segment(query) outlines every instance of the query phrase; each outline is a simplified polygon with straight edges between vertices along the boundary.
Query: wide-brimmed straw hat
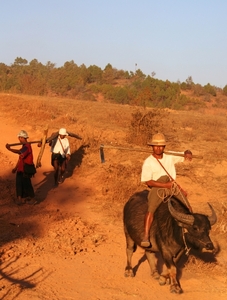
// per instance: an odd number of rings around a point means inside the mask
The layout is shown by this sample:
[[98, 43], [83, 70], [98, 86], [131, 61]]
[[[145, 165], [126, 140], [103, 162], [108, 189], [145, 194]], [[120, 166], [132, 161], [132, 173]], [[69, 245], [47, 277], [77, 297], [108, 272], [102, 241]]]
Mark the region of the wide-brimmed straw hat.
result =
[[153, 146], [166, 146], [166, 141], [165, 136], [161, 133], [156, 133], [158, 134], [154, 134], [152, 137], [151, 141], [150, 141], [146, 144]]

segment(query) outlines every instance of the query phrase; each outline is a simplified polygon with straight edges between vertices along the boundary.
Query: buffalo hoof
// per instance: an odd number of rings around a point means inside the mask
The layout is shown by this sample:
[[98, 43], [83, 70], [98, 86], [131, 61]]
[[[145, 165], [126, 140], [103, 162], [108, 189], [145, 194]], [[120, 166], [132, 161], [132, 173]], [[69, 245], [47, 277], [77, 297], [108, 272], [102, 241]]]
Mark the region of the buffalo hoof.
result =
[[159, 285], [161, 285], [162, 286], [167, 284], [167, 278], [165, 276], [161, 275], [159, 277]]
[[134, 274], [132, 269], [126, 269], [124, 274], [126, 278], [127, 277], [134, 277]]
[[155, 272], [151, 273], [152, 278], [156, 279], [154, 280], [159, 280], [160, 276], [158, 272], [157, 271], [153, 271]]
[[176, 285], [171, 285], [170, 288], [170, 292], [172, 293], [179, 294], [183, 293], [183, 291], [179, 285], [175, 284]]

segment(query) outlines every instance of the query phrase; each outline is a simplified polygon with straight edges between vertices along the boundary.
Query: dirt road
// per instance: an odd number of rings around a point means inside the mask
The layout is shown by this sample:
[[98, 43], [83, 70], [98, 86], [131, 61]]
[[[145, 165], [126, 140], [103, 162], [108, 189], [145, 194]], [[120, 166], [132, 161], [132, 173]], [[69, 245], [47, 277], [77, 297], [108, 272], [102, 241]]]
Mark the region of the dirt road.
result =
[[[42, 166], [38, 171], [33, 181], [36, 193], [36, 197], [39, 202], [36, 206], [29, 205], [17, 206], [13, 203], [15, 174], [10, 173], [18, 157], [5, 149], [5, 143], [17, 141], [16, 135], [22, 128], [30, 133], [30, 140], [39, 138], [43, 133], [39, 130], [32, 132], [30, 127], [25, 124], [23, 128], [14, 121], [7, 119], [2, 115], [0, 120], [2, 135], [0, 141], [1, 162], [0, 177], [1, 181], [0, 218], [1, 231], [0, 246], [1, 255], [0, 276], [0, 299], [9, 300], [15, 299], [20, 300], [30, 299], [35, 300], [41, 299], [62, 300], [72, 299], [79, 300], [85, 299], [98, 300], [115, 300], [150, 299], [171, 300], [179, 297], [183, 300], [195, 299], [214, 300], [226, 299], [227, 293], [227, 280], [226, 271], [223, 267], [226, 263], [226, 256], [220, 256], [219, 263], [200, 264], [192, 259], [183, 269], [180, 281], [184, 292], [181, 296], [169, 293], [169, 286], [159, 286], [158, 282], [151, 278], [149, 268], [142, 249], [138, 249], [133, 258], [134, 270], [137, 275], [133, 278], [124, 278], [124, 269], [126, 264], [125, 243], [121, 218], [122, 214], [122, 203], [115, 207], [115, 211], [111, 212], [107, 203], [105, 207], [105, 192], [103, 188], [110, 183], [104, 181], [106, 169], [100, 162], [100, 157], [90, 156], [90, 167], [76, 166], [73, 171], [58, 188], [53, 188], [53, 172], [50, 162], [50, 154], [47, 146], [42, 161]], [[40, 150], [33, 145], [35, 158]]]

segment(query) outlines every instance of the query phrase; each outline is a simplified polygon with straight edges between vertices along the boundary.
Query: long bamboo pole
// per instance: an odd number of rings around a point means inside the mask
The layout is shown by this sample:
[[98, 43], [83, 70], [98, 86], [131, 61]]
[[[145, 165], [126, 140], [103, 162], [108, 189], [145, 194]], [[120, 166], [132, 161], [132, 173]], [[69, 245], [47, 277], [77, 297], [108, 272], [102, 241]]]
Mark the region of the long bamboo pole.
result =
[[[40, 140], [38, 141], [25, 142], [28, 144], [39, 143], [43, 142]], [[12, 143], [14, 144], [9, 144], [10, 148], [12, 146], [18, 146], [23, 144], [21, 143]]]
[[[103, 150], [104, 148], [111, 149], [116, 149], [130, 151], [145, 152], [149, 153], [153, 153], [154, 152], [148, 149], [140, 148], [129, 148], [114, 146], [109, 145], [105, 145], [101, 144], [100, 147], [100, 153], [101, 161], [104, 162], [105, 160], [104, 156], [104, 152]], [[163, 152], [166, 154], [171, 155], [184, 157], [184, 152], [167, 151], [167, 150]], [[203, 159], [203, 156], [197, 155], [192, 155], [192, 158]]]

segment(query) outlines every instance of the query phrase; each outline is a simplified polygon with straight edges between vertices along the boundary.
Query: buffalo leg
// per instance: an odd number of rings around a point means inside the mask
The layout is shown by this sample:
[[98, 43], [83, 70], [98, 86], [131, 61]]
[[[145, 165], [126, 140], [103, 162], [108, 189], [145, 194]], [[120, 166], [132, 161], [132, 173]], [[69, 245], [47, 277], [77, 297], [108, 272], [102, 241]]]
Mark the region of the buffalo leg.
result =
[[162, 285], [166, 284], [170, 284], [170, 292], [173, 293], [179, 294], [183, 292], [180, 285], [179, 281], [177, 279], [177, 270], [175, 265], [173, 264], [166, 263], [166, 265], [164, 266], [162, 274], [160, 275], [159, 284]]
[[130, 237], [126, 231], [125, 230], [126, 242], [126, 247], [127, 263], [125, 270], [125, 277], [134, 277], [134, 273], [132, 267], [132, 256], [134, 251], [135, 253], [136, 248], [136, 244], [134, 242]]
[[171, 266], [170, 271], [170, 282], [171, 280], [170, 287], [170, 291], [171, 293], [175, 293], [179, 294], [183, 292], [181, 288], [178, 279], [177, 281], [177, 276], [176, 271], [177, 271], [175, 266]]
[[170, 276], [169, 271], [165, 264], [163, 265], [163, 269], [161, 274], [159, 278], [159, 284], [162, 286], [168, 284], [169, 286], [170, 282]]
[[151, 276], [155, 279], [159, 279], [159, 275], [160, 276], [157, 270], [157, 260], [155, 254], [149, 251], [145, 251], [146, 256], [150, 267], [151, 272]]

